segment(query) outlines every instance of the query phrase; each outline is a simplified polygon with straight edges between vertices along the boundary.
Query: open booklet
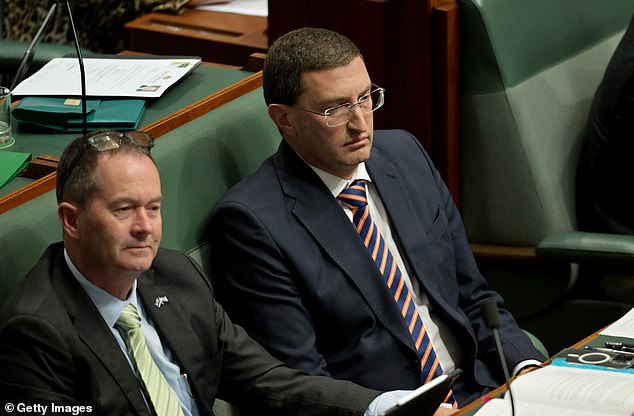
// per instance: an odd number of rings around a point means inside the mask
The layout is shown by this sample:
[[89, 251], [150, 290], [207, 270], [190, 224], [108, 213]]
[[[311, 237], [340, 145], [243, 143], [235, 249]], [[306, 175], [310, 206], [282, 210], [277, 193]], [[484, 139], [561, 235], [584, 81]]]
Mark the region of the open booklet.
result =
[[[517, 416], [594, 416], [617, 415], [630, 416], [634, 414], [634, 374], [626, 371], [615, 371], [608, 369], [579, 368], [553, 364], [519, 377], [512, 382], [511, 387], [513, 394]], [[476, 416], [511, 416], [511, 405], [508, 396], [504, 399], [495, 398], [489, 401], [477, 411]]]

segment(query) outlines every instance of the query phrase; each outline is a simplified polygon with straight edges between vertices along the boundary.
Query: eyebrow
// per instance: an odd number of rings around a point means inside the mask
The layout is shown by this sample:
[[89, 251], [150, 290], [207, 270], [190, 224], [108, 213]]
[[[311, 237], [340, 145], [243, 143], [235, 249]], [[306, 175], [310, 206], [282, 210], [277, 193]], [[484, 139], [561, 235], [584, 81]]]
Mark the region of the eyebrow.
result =
[[[349, 98], [345, 97], [337, 97], [339, 98], [334, 98], [324, 102], [323, 104], [319, 105], [325, 109], [326, 109], [346, 104], [352, 103]], [[368, 94], [372, 89], [373, 84], [371, 82], [368, 87], [358, 94], [357, 100], [362, 96]]]
[[[125, 197], [118, 198], [112, 201], [107, 205], [111, 206], [115, 206], [121, 204], [130, 204], [137, 205], [139, 201], [135, 198], [124, 196]], [[163, 200], [163, 196], [161, 195], [150, 199], [147, 203], [141, 205], [153, 204], [156, 203], [161, 203]]]

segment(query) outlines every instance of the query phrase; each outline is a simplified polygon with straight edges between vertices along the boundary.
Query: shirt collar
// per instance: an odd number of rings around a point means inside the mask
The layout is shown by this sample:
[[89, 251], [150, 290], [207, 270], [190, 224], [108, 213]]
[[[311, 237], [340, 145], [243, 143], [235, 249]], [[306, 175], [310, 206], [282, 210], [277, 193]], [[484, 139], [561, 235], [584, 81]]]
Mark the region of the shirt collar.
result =
[[335, 198], [355, 180], [362, 179], [371, 183], [371, 179], [367, 171], [365, 163], [362, 162], [357, 166], [357, 170], [351, 179], [343, 179], [337, 176], [331, 174], [312, 165], [307, 163], [310, 168], [317, 174], [333, 195]]
[[64, 249], [64, 256], [67, 264], [75, 278], [85, 291], [95, 305], [105, 321], [110, 328], [114, 327], [124, 307], [131, 303], [138, 309], [138, 302], [136, 289], [137, 287], [137, 280], [135, 279], [129, 296], [124, 302], [90, 282], [75, 266], [69, 256], [66, 249]]

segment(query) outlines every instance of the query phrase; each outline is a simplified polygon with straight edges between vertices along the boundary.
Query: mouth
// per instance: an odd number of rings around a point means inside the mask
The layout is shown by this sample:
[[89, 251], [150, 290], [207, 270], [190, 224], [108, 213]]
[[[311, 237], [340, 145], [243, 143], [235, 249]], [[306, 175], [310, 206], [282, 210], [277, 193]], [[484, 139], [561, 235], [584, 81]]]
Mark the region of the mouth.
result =
[[128, 252], [129, 251], [136, 252], [142, 252], [147, 250], [152, 251], [152, 246], [150, 245], [137, 245], [135, 246], [131, 246], [127, 247]]
[[354, 138], [347, 142], [344, 146], [352, 146], [357, 145], [364, 142], [369, 141], [369, 137], [365, 136], [364, 137], [360, 137]]

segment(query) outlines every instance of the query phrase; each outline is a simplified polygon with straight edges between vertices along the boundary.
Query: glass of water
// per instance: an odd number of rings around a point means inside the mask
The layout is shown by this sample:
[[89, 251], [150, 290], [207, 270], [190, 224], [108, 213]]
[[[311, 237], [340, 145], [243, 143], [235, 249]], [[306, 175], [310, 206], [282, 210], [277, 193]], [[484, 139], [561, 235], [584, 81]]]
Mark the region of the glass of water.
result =
[[11, 93], [8, 88], [0, 86], [0, 149], [8, 147], [14, 143], [14, 139], [12, 136], [11, 109]]

